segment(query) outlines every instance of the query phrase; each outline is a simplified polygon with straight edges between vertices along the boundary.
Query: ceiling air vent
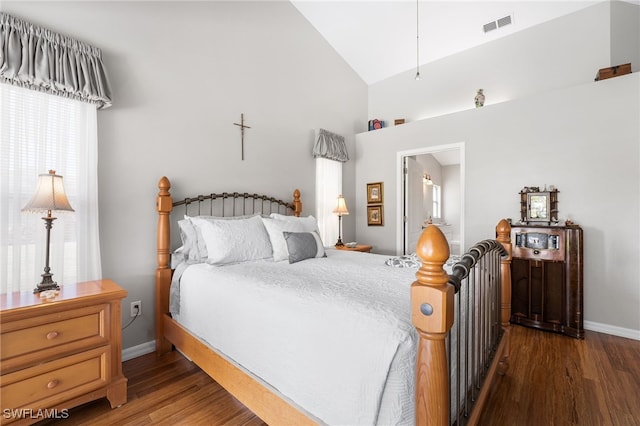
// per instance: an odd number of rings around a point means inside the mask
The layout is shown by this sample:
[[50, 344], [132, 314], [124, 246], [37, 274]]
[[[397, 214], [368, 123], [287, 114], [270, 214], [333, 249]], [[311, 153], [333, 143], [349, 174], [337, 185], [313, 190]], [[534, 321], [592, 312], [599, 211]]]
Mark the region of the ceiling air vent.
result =
[[506, 16], [497, 20], [497, 22], [498, 28], [499, 28], [503, 27], [512, 23], [512, 18], [509, 14], [508, 16]]
[[512, 23], [512, 15], [509, 15], [490, 22], [483, 25], [483, 31], [486, 33], [503, 27]]
[[495, 20], [484, 25], [483, 28], [484, 32], [486, 33], [494, 30], [497, 29], [497, 25]]

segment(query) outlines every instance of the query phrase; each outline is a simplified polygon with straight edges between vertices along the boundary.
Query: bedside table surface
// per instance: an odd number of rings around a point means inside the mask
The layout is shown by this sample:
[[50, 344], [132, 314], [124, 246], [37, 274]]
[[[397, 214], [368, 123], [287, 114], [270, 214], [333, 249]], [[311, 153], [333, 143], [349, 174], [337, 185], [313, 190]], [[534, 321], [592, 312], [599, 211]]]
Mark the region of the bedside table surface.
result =
[[79, 301], [85, 301], [92, 298], [98, 297], [103, 298], [107, 296], [118, 297], [123, 298], [127, 296], [127, 292], [112, 281], [107, 279], [104, 279], [68, 285], [62, 285], [58, 295], [54, 298], [50, 299], [39, 298], [39, 294], [35, 294], [31, 292], [16, 292], [0, 295], [0, 315], [5, 311], [13, 310], [23, 308], [37, 309], [36, 305], [50, 306], [60, 302], [75, 299]]
[[372, 245], [358, 244], [354, 247], [347, 247], [346, 245], [338, 247], [334, 247], [339, 250], [355, 251], [366, 252], [370, 252], [372, 249]]

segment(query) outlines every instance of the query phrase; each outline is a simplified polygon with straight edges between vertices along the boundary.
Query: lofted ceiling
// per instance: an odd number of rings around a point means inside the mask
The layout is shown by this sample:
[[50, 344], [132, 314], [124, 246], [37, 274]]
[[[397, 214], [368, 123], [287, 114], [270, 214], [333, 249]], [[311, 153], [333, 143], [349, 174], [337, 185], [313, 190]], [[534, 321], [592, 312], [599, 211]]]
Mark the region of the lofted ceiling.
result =
[[[493, 1], [471, 0], [464, 1], [452, 0], [334, 0], [289, 0], [332, 46], [368, 85], [417, 67], [418, 62], [417, 39], [419, 34], [419, 64], [425, 64], [570, 13], [606, 0], [533, 0], [523, 1], [501, 0]], [[483, 25], [511, 16], [511, 23], [485, 33]], [[628, 0], [635, 3], [639, 0]]]

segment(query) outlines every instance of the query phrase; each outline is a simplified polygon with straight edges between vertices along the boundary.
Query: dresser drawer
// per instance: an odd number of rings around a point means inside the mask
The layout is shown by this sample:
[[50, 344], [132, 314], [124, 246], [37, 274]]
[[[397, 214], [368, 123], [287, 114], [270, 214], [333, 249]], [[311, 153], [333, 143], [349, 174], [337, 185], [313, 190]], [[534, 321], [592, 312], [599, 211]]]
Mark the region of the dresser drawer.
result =
[[104, 346], [81, 353], [65, 357], [1, 376], [0, 391], [0, 397], [3, 409], [16, 409], [20, 408], [37, 409], [54, 406], [64, 401], [104, 386], [110, 379], [108, 366], [110, 362], [109, 355], [111, 346]]
[[69, 310], [57, 313], [19, 320], [3, 324], [1, 337], [0, 356], [2, 364], [0, 368], [3, 374], [35, 362], [45, 361], [55, 356], [87, 348], [108, 344], [109, 338], [108, 334], [109, 304], [100, 304], [93, 306]]

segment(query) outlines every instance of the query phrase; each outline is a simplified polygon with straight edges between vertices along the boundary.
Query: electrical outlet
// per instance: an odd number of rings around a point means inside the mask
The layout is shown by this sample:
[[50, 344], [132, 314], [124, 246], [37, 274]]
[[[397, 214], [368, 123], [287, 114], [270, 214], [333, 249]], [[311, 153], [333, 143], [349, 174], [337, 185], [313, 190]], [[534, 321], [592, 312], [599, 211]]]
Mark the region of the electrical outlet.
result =
[[142, 315], [142, 312], [141, 301], [133, 301], [135, 302], [131, 302], [130, 309], [130, 317], [134, 317]]

